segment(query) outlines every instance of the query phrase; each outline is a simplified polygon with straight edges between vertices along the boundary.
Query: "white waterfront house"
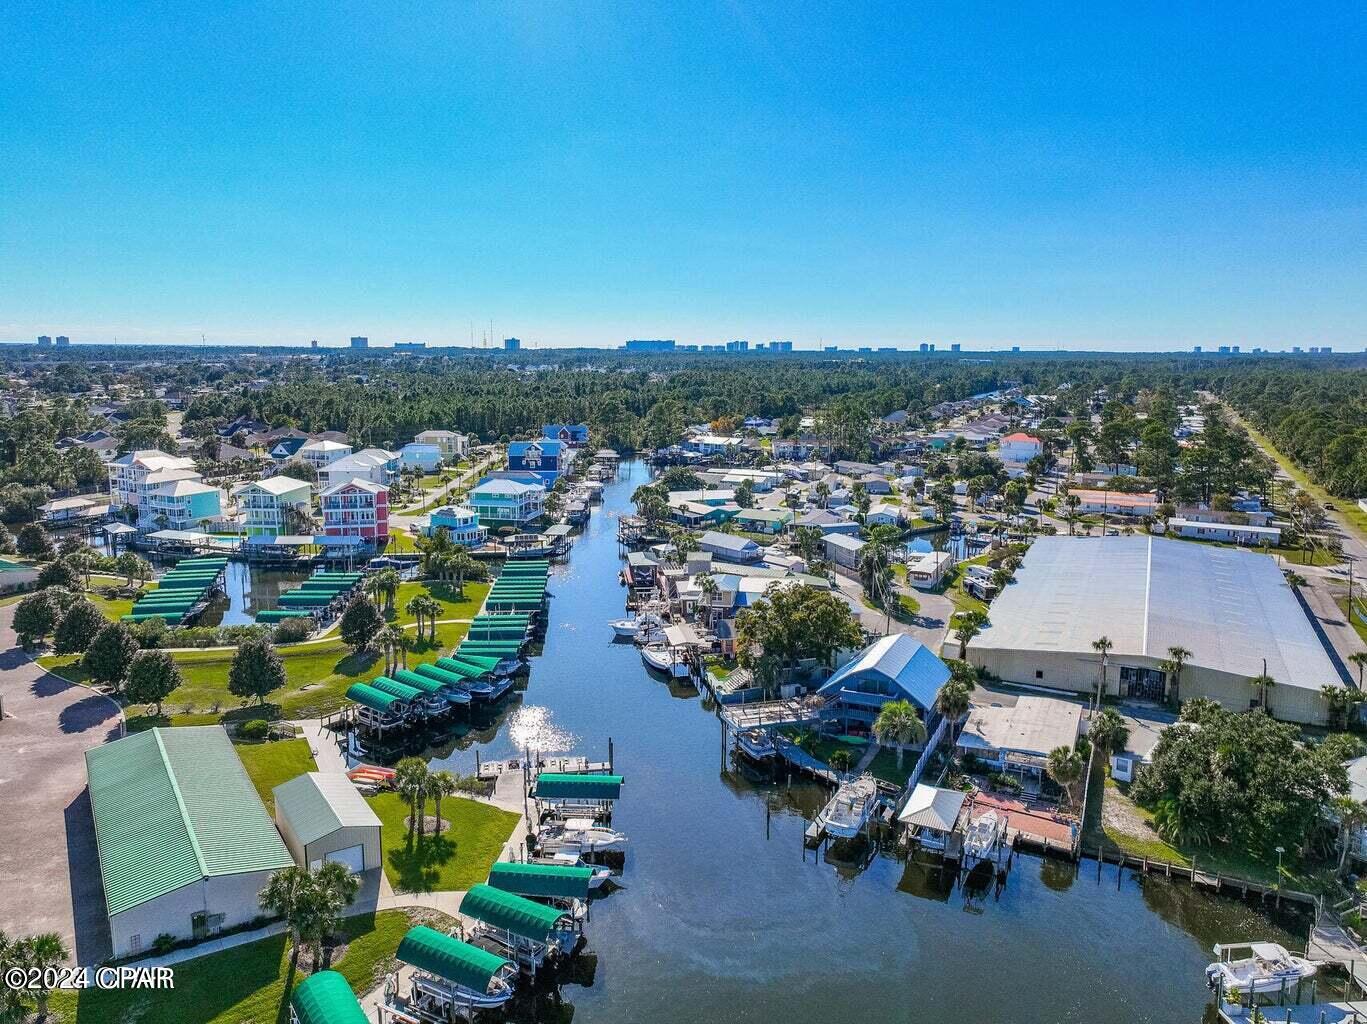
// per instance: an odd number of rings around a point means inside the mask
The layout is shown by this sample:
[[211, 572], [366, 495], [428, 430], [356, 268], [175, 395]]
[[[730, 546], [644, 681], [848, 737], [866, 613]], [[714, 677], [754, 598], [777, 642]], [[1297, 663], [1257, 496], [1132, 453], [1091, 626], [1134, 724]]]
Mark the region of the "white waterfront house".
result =
[[243, 531], [246, 536], [278, 536], [296, 532], [292, 524], [298, 515], [308, 516], [312, 509], [312, 486], [308, 482], [281, 475], [243, 484], [233, 490], [239, 510], [245, 514]]

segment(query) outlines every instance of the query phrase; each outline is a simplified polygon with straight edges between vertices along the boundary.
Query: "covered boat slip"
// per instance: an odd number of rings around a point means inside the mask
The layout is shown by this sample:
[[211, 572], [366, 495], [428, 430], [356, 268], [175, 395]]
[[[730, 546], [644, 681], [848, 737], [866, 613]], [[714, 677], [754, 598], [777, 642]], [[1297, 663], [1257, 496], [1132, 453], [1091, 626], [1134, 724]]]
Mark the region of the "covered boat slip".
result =
[[578, 926], [572, 914], [481, 882], [470, 889], [461, 902], [460, 914], [477, 922], [473, 935], [480, 945], [493, 947], [516, 962], [533, 976], [548, 958], [572, 952], [579, 940]]
[[535, 777], [531, 784], [529, 794], [537, 803], [538, 817], [544, 820], [548, 816], [602, 818], [610, 821], [614, 802], [620, 798], [623, 779], [621, 775], [586, 773], [560, 773], [543, 771]]
[[227, 564], [227, 558], [196, 559], [193, 564], [183, 561], [158, 580], [156, 588], [143, 593], [135, 602], [130, 612], [121, 617], [121, 621], [135, 623], [161, 617], [170, 625], [178, 625], [195, 613], [220, 584]]
[[292, 612], [299, 616], [312, 614], [312, 610], [325, 608], [354, 590], [364, 580], [364, 574], [357, 572], [316, 572], [294, 589], [283, 592], [277, 597], [277, 609], [258, 612], [255, 621], [260, 622], [280, 621], [274, 613], [281, 611]]
[[500, 861], [492, 866], [488, 881], [490, 886], [528, 898], [585, 902], [588, 898], [594, 875], [593, 869], [587, 866], [508, 862]]
[[415, 968], [408, 997], [401, 996], [396, 975], [386, 977], [384, 1009], [398, 1015], [390, 1019], [445, 1021], [472, 1015], [474, 1011], [500, 1006], [511, 997], [518, 966], [506, 958], [426, 926], [416, 926], [407, 933], [398, 946], [396, 959]]
[[363, 727], [381, 732], [385, 730], [402, 726], [409, 715], [409, 705], [399, 697], [365, 683], [354, 683], [346, 690], [346, 698], [353, 703], [357, 722]]
[[367, 1018], [345, 978], [336, 971], [322, 970], [295, 985], [290, 995], [291, 1018], [292, 1024], [368, 1024]]
[[438, 699], [449, 705], [468, 705], [470, 701], [470, 694], [461, 684], [463, 680], [452, 678], [449, 673], [441, 673], [448, 678], [441, 678], [437, 675], [404, 669], [394, 671], [393, 677], [395, 681], [423, 691], [430, 698]]

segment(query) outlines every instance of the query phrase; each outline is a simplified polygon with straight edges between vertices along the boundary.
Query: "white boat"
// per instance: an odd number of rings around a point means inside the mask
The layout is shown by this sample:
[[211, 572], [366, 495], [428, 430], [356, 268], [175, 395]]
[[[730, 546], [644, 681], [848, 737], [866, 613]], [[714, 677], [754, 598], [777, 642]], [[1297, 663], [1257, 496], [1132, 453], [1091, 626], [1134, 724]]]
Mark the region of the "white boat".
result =
[[609, 623], [616, 637], [626, 639], [635, 639], [642, 630], [650, 631], [662, 625], [661, 619], [654, 612], [647, 612], [636, 616], [614, 620]]
[[877, 784], [872, 775], [866, 774], [854, 780], [842, 784], [835, 795], [818, 816], [819, 823], [828, 834], [839, 838], [854, 838], [863, 830], [877, 802]]
[[628, 840], [624, 834], [596, 824], [590, 818], [574, 818], [561, 822], [553, 822], [543, 826], [537, 835], [537, 850], [543, 854], [574, 853], [579, 856], [594, 853], [624, 851]]
[[[1206, 973], [1208, 984], [1211, 988], [1225, 991], [1236, 990], [1243, 996], [1254, 994], [1278, 994], [1291, 989], [1298, 983], [1314, 976], [1318, 967], [1317, 963], [1295, 955], [1279, 944], [1268, 942], [1217, 944], [1213, 952], [1222, 959], [1207, 966]], [[1233, 954], [1240, 950], [1248, 950], [1249, 955], [1235, 958]]]
[[592, 871], [589, 881], [589, 890], [596, 890], [602, 887], [612, 876], [613, 872], [610, 868], [597, 865], [587, 864], [583, 861], [576, 851], [568, 848], [553, 854], [528, 856], [527, 862], [551, 865], [562, 867], [589, 867]]
[[1006, 825], [1003, 819], [994, 811], [989, 811], [970, 822], [964, 841], [964, 856], [970, 861], [995, 859], [998, 846], [1005, 834]]
[[777, 753], [777, 748], [772, 736], [769, 732], [761, 729], [746, 729], [737, 734], [737, 744], [740, 751], [746, 756], [756, 761], [765, 761], [774, 758]]
[[673, 649], [662, 644], [641, 647], [641, 656], [644, 663], [651, 668], [669, 675], [675, 678], [687, 678], [690, 674], [690, 669], [687, 662], [676, 659]]

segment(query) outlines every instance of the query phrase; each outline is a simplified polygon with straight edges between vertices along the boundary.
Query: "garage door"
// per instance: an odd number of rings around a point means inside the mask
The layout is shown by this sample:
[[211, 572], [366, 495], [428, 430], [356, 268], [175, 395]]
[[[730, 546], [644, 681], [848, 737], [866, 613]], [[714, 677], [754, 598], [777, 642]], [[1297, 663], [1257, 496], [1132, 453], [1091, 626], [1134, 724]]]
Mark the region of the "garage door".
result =
[[365, 869], [364, 858], [364, 846], [359, 844], [351, 847], [326, 854], [325, 860], [338, 862], [344, 864], [354, 872], [361, 872]]

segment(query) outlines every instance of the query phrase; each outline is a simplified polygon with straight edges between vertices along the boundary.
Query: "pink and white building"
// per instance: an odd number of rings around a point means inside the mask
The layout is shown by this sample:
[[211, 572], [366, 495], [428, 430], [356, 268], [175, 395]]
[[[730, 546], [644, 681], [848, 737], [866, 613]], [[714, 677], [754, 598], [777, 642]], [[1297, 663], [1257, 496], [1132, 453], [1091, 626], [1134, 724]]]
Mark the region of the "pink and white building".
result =
[[389, 537], [389, 515], [388, 488], [367, 479], [355, 478], [339, 482], [325, 489], [320, 497], [324, 536], [352, 538], [359, 541], [380, 542]]

